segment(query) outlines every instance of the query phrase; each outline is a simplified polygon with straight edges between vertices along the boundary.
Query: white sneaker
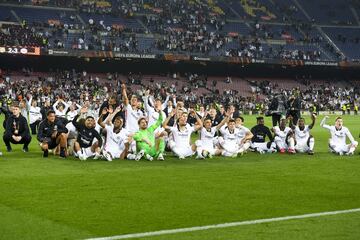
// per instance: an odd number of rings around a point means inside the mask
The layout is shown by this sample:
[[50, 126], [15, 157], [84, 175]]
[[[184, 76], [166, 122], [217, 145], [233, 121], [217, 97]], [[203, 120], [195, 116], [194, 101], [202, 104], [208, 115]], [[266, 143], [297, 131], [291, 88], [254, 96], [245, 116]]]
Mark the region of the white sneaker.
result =
[[200, 155], [196, 155], [196, 159], [204, 159], [204, 156]]
[[341, 152], [337, 153], [341, 156], [343, 155], [343, 152]]
[[82, 161], [88, 160], [87, 159], [87, 157], [83, 154], [82, 153], [79, 155], [79, 159]]
[[0, 152], [0, 156], [4, 155], [2, 154], [4, 153]]
[[278, 151], [276, 149], [272, 149], [271, 148], [270, 153], [276, 153]]
[[108, 161], [112, 161], [112, 157], [110, 153], [106, 151], [103, 151], [103, 155], [106, 160]]
[[186, 158], [182, 155], [179, 155], [179, 160], [184, 160]]
[[93, 159], [96, 160], [101, 159], [102, 155], [99, 153], [95, 153], [95, 155]]
[[232, 158], [236, 158], [238, 154], [236, 153], [235, 153], [231, 155]]
[[346, 155], [349, 156], [354, 155], [354, 152], [347, 152]]
[[135, 161], [139, 161], [144, 155], [145, 154], [144, 150], [141, 150], [140, 152], [136, 154]]
[[209, 152], [205, 150], [204, 150], [202, 154], [204, 158], [209, 157]]
[[257, 151], [261, 154], [265, 154], [265, 151], [261, 150]]
[[130, 160], [135, 160], [136, 156], [136, 154], [129, 153], [126, 158]]
[[148, 154], [145, 155], [145, 156], [148, 161], [153, 161], [153, 157]]
[[164, 161], [164, 157], [162, 153], [160, 153], [157, 158], [157, 160]]

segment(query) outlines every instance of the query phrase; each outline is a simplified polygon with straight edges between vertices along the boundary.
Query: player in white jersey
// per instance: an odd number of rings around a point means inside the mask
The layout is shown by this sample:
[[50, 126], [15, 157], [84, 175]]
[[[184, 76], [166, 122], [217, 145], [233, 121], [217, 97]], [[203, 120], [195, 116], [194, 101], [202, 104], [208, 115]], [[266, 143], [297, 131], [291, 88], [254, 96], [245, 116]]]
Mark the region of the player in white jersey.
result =
[[248, 150], [251, 145], [251, 140], [253, 137], [253, 135], [251, 131], [243, 125], [244, 121], [244, 118], [240, 116], [235, 119], [235, 126], [238, 130], [239, 149], [238, 153], [242, 154]]
[[[125, 83], [121, 85], [122, 89], [123, 101], [125, 106], [126, 112], [126, 116], [125, 127], [128, 131], [130, 135], [132, 135], [136, 133], [139, 129], [138, 120], [144, 117], [144, 113], [140, 110], [140, 105], [138, 99], [135, 95], [132, 96], [130, 102], [127, 95]], [[131, 150], [134, 155], [136, 152], [136, 141], [132, 141], [128, 144], [130, 144], [130, 152]]]
[[59, 117], [65, 118], [66, 117], [66, 113], [69, 107], [69, 104], [68, 104], [64, 101], [62, 99], [59, 99], [54, 103], [53, 107], [56, 116]]
[[[153, 102], [153, 106], [155, 107], [150, 106], [149, 101], [149, 90], [145, 92], [145, 95], [143, 99], [144, 101], [144, 107], [148, 117], [148, 126], [153, 126], [151, 125], [155, 124], [159, 117], [159, 112], [161, 112], [163, 120], [164, 122], [166, 118], [166, 116], [165, 112], [162, 111], [164, 107], [160, 99], [155, 99]], [[156, 138], [163, 137], [167, 136], [165, 129], [161, 126], [157, 128], [154, 133]], [[166, 101], [168, 101], [168, 96]]]
[[171, 131], [173, 139], [169, 141], [169, 145], [172, 151], [181, 159], [192, 156], [196, 150], [196, 145], [191, 144], [191, 134], [195, 131], [199, 130], [202, 125], [202, 121], [193, 109], [189, 111], [196, 119], [198, 124], [193, 127], [187, 123], [188, 116], [187, 113], [183, 113], [179, 118], [176, 125], [172, 127], [168, 126], [168, 123], [171, 117], [175, 116], [175, 109], [166, 119], [163, 124], [164, 129]]
[[37, 129], [42, 119], [41, 108], [37, 106], [37, 101], [33, 99], [33, 98], [30, 94], [30, 99], [26, 101], [28, 112], [29, 110], [29, 123], [31, 130], [32, 134], [35, 135], [37, 131]]
[[204, 158], [208, 157], [212, 158], [212, 156], [217, 155], [221, 155], [223, 149], [219, 149], [215, 148], [214, 144], [214, 140], [216, 132], [223, 126], [225, 125], [225, 124], [229, 119], [227, 115], [217, 126], [212, 127], [212, 123], [211, 119], [207, 118], [206, 118], [208, 114], [209, 113], [205, 112], [202, 119], [203, 125], [201, 128], [199, 137], [200, 139], [195, 142], [195, 144], [197, 148], [197, 158], [203, 159]]
[[236, 157], [238, 154], [240, 150], [240, 141], [241, 141], [239, 137], [241, 133], [239, 129], [235, 127], [236, 124], [234, 119], [229, 119], [227, 123], [227, 124], [220, 128], [220, 132], [222, 136], [218, 137], [218, 141], [219, 145], [223, 148], [222, 154], [223, 156], [232, 157]]
[[296, 152], [305, 153], [305, 152], [309, 154], [309, 155], [313, 155], [314, 153], [314, 147], [315, 141], [314, 137], [310, 134], [310, 131], [314, 126], [316, 119], [316, 114], [311, 114], [312, 122], [310, 125], [305, 125], [305, 120], [304, 118], [300, 118], [297, 125], [292, 125], [292, 120], [290, 116], [290, 121], [291, 127], [294, 133], [295, 139], [295, 148]]
[[280, 120], [280, 125], [278, 126], [273, 127], [273, 131], [275, 135], [274, 141], [280, 153], [285, 153], [285, 151], [287, 151], [292, 154], [295, 153], [295, 139], [291, 128], [286, 126], [287, 122], [287, 120], [283, 115]]
[[140, 110], [138, 102], [138, 98], [134, 95], [132, 96], [130, 102], [127, 95], [126, 88], [125, 84], [122, 84], [122, 91], [123, 99], [126, 110], [126, 128], [129, 132], [129, 133], [133, 134], [139, 130], [138, 121], [140, 118], [144, 117], [144, 113]]
[[78, 114], [80, 109], [81, 109], [81, 106], [80, 105], [75, 103], [76, 102], [71, 102], [73, 103], [70, 103], [69, 111], [67, 112], [67, 116], [65, 117], [69, 120], [67, 121], [72, 121], [77, 114]]
[[123, 126], [123, 119], [119, 116], [115, 117], [118, 112], [120, 112], [121, 108], [117, 108], [114, 112], [109, 114], [107, 118], [103, 122], [103, 116], [109, 111], [105, 108], [102, 112], [102, 116], [99, 116], [98, 123], [102, 128], [106, 130], [106, 141], [104, 146], [102, 150], [102, 153], [106, 160], [111, 161], [114, 159], [124, 159], [127, 154], [128, 148], [129, 146], [128, 142], [129, 134], [127, 130]]
[[[336, 153], [340, 155], [346, 154], [347, 155], [353, 155], [355, 150], [359, 143], [355, 140], [347, 127], [343, 126], [343, 120], [341, 117], [337, 117], [335, 121], [335, 125], [331, 126], [326, 124], [326, 120], [330, 117], [326, 116], [325, 116], [323, 120], [321, 121], [320, 126], [330, 131], [331, 137], [329, 140], [329, 147], [331, 151], [331, 152]], [[351, 143], [349, 144], [346, 143], [346, 138], [348, 138], [349, 139]]]

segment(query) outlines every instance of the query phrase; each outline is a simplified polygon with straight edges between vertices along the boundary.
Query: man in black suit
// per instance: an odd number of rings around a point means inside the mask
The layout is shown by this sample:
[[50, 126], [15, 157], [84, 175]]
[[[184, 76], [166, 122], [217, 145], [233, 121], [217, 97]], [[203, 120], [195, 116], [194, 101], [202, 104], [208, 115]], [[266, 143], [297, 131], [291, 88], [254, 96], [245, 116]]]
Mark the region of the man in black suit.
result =
[[293, 125], [297, 125], [298, 120], [301, 116], [301, 111], [300, 113], [301, 108], [301, 104], [300, 99], [298, 96], [291, 96], [289, 99], [288, 104], [289, 108], [288, 109], [287, 115], [286, 117], [292, 116]]
[[17, 144], [24, 144], [23, 146], [23, 150], [24, 152], [28, 152], [28, 146], [32, 139], [26, 118], [20, 114], [20, 109], [18, 104], [14, 103], [12, 106], [12, 115], [8, 117], [6, 121], [6, 125], [5, 132], [3, 136], [3, 139], [7, 148], [7, 151], [9, 152], [13, 151], [10, 143]]
[[269, 107], [270, 114], [271, 112], [273, 126], [278, 126], [276, 125], [280, 124], [280, 119], [282, 115], [285, 115], [288, 108], [287, 102], [284, 95], [282, 94], [277, 94], [272, 100]]

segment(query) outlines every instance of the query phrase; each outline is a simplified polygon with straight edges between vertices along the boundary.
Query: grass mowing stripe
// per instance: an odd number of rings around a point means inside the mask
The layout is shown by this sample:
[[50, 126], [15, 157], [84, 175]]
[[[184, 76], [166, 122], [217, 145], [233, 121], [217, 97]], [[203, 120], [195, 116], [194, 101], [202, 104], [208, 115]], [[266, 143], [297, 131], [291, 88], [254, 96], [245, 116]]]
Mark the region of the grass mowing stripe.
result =
[[324, 212], [308, 214], [282, 217], [264, 219], [252, 220], [236, 222], [219, 224], [203, 226], [192, 227], [186, 228], [173, 229], [150, 232], [138, 233], [122, 235], [108, 237], [90, 238], [85, 240], [115, 240], [122, 239], [139, 238], [152, 236], [156, 236], [170, 234], [174, 234], [178, 233], [199, 231], [211, 229], [221, 228], [225, 228], [244, 225], [249, 225], [265, 223], [289, 220], [311, 218], [332, 215], [344, 214], [349, 213], [360, 212], [360, 208], [353, 209], [343, 210], [336, 211]]

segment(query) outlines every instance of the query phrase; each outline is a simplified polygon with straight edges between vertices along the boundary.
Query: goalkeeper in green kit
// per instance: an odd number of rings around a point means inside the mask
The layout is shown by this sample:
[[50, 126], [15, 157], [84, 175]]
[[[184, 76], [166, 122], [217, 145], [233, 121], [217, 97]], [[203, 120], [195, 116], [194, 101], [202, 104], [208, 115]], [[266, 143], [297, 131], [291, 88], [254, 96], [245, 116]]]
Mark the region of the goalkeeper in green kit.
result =
[[159, 160], [164, 160], [163, 153], [165, 149], [165, 142], [162, 136], [155, 139], [155, 130], [162, 125], [163, 117], [163, 112], [159, 110], [159, 116], [156, 122], [148, 128], [148, 122], [146, 118], [140, 118], [138, 121], [139, 126], [139, 130], [134, 134], [133, 138], [136, 142], [137, 151], [138, 153], [136, 156], [135, 160], [138, 161], [145, 155], [147, 160], [152, 161], [155, 156]]

